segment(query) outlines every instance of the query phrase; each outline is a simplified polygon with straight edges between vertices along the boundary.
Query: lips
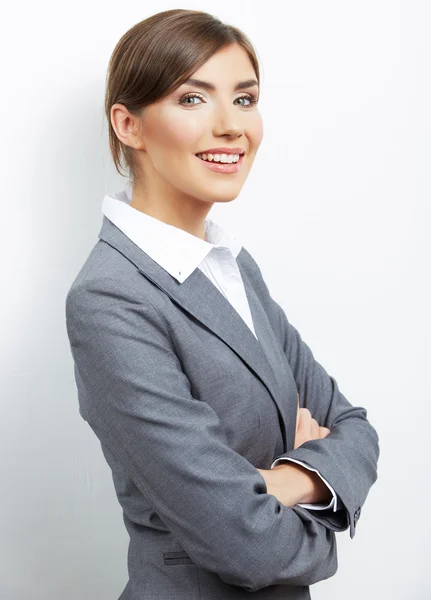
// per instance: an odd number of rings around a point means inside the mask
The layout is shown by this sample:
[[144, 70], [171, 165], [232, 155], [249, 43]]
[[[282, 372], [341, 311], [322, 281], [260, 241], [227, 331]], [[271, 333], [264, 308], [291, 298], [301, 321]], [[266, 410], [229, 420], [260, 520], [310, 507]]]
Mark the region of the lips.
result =
[[215, 172], [222, 173], [236, 173], [240, 170], [242, 163], [244, 159], [244, 155], [240, 155], [238, 162], [234, 163], [223, 163], [216, 161], [212, 161], [204, 160], [200, 157], [196, 157], [203, 163], [205, 167]]

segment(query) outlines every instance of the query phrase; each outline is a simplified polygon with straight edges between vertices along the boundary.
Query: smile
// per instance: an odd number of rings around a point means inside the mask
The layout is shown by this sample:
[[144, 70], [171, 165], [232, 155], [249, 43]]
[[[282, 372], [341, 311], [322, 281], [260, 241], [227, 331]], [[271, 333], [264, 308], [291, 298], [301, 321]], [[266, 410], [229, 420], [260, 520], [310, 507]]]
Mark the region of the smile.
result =
[[238, 172], [240, 169], [245, 155], [240, 155], [238, 161], [234, 163], [225, 163], [205, 160], [198, 155], [195, 155], [202, 165], [206, 167], [215, 172], [226, 174], [230, 174]]

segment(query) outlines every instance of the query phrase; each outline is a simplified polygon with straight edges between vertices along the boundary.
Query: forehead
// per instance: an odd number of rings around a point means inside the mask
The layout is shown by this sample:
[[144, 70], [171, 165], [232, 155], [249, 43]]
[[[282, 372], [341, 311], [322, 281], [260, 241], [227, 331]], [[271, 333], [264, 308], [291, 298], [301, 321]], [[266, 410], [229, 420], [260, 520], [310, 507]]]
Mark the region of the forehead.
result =
[[191, 78], [196, 79], [205, 79], [216, 78], [222, 81], [231, 81], [236, 83], [239, 80], [256, 79], [255, 71], [246, 50], [237, 44], [233, 44], [222, 49], [209, 58], [203, 65], [192, 74]]

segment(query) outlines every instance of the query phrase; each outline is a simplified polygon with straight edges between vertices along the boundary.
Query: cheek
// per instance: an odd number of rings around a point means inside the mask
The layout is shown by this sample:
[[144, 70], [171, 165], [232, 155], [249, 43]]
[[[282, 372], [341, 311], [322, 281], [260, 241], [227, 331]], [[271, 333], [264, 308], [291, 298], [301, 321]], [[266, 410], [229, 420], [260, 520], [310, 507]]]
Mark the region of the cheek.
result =
[[162, 133], [165, 145], [169, 146], [170, 149], [176, 148], [183, 150], [188, 150], [195, 152], [198, 143], [202, 135], [202, 129], [204, 129], [199, 119], [186, 118], [190, 115], [177, 115], [165, 121]]
[[250, 140], [252, 140], [253, 145], [257, 147], [259, 146], [263, 138], [263, 121], [261, 117], [258, 117], [254, 122], [249, 125], [248, 130], [248, 136]]

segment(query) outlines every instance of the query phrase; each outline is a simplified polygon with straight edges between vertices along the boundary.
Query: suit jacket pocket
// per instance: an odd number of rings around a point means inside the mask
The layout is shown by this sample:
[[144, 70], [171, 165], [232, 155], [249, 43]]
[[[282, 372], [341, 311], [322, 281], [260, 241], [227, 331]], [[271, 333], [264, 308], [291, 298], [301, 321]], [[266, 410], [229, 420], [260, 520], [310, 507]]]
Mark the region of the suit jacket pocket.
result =
[[196, 563], [189, 557], [185, 551], [174, 551], [172, 552], [163, 552], [164, 563], [167, 565], [190, 564], [195, 565]]

